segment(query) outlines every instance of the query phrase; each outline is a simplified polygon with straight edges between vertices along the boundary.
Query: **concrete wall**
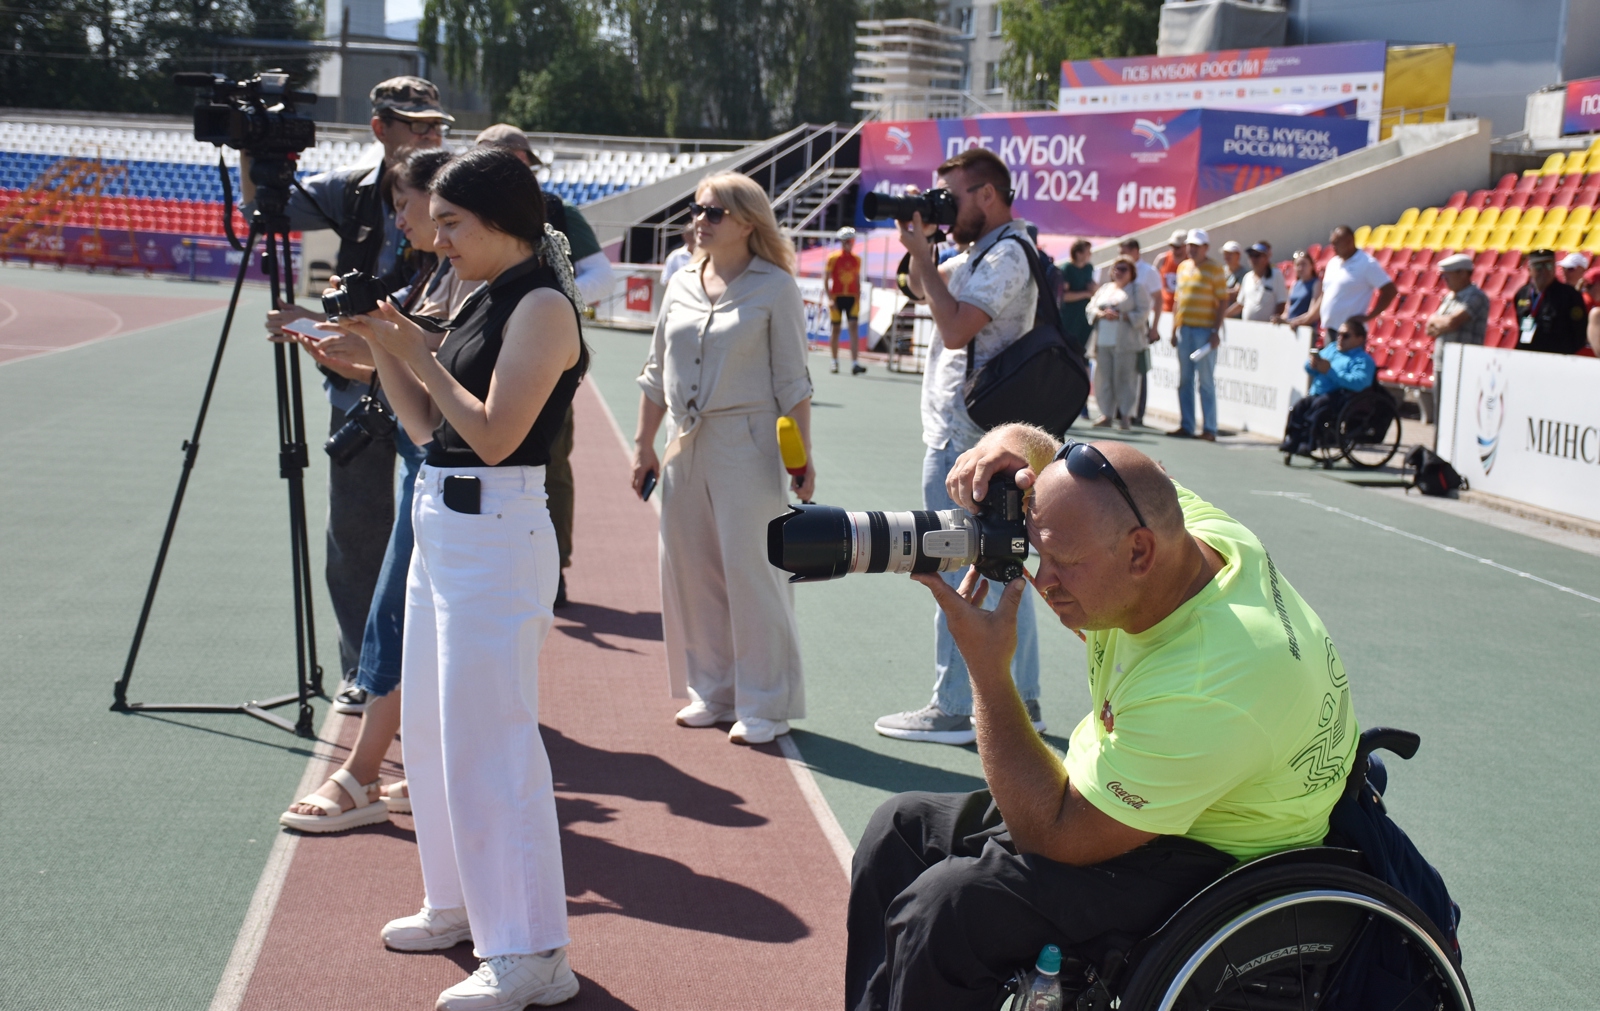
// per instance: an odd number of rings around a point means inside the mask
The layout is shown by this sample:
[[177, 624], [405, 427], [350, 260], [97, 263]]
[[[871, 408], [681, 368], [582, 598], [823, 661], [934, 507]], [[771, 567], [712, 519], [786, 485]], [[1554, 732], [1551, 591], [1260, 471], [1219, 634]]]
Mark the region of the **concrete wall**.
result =
[[[1331, 229], [1339, 224], [1359, 225], [1392, 222], [1407, 208], [1441, 204], [1456, 190], [1472, 190], [1489, 186], [1490, 125], [1486, 121], [1466, 120], [1453, 122], [1399, 127], [1388, 140], [1133, 234], [1147, 257], [1163, 252], [1173, 229], [1204, 228], [1209, 232], [1213, 254], [1230, 238], [1247, 245], [1260, 239], [1272, 243], [1275, 262], [1284, 259], [1295, 249], [1326, 242]], [[1115, 241], [1097, 248], [1092, 257], [1097, 264], [1107, 263], [1117, 254]]]

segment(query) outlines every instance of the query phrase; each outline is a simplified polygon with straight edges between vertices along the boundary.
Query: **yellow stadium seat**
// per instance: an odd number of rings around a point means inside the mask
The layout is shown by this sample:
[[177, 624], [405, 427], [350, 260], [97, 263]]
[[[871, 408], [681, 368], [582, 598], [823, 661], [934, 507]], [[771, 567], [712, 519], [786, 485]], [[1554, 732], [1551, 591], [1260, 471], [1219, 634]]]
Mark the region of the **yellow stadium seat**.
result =
[[1538, 174], [1542, 176], [1547, 175], [1558, 175], [1562, 173], [1562, 168], [1565, 162], [1565, 155], [1558, 152], [1549, 156], [1539, 170], [1537, 170]]
[[1534, 243], [1534, 239], [1540, 228], [1535, 225], [1519, 225], [1513, 231], [1505, 248], [1520, 251], [1524, 251], [1534, 248], [1538, 248]]
[[1405, 210], [1395, 224], [1400, 227], [1408, 227], [1416, 223], [1421, 212], [1417, 207], [1412, 207]]
[[1429, 228], [1420, 243], [1421, 248], [1428, 250], [1438, 250], [1442, 248], [1450, 226], [1443, 226], [1437, 224]]
[[1485, 225], [1492, 226], [1498, 223], [1498, 219], [1503, 209], [1495, 207], [1486, 207], [1480, 211], [1475, 222], [1476, 225]]
[[1545, 226], [1558, 225], [1563, 225], [1566, 221], [1569, 213], [1569, 209], [1564, 207], [1553, 207], [1545, 209], [1543, 218], [1540, 223]]
[[1437, 217], [1434, 223], [1437, 226], [1450, 226], [1456, 223], [1460, 212], [1455, 208], [1446, 207], [1440, 209]]
[[1546, 224], [1539, 227], [1533, 237], [1529, 248], [1548, 248], [1552, 249], [1567, 248], [1559, 245], [1558, 240], [1563, 226]]
[[1478, 222], [1480, 215], [1480, 209], [1473, 207], [1462, 208], [1454, 220], [1454, 224], [1459, 225], [1472, 226]]
[[1580, 206], [1569, 209], [1565, 223], [1567, 227], [1577, 226], [1587, 228], [1594, 210], [1588, 206]]
[[[1535, 206], [1522, 209], [1521, 214], [1517, 221], [1518, 226], [1536, 226], [1542, 224], [1545, 212], [1544, 208]], [[1506, 223], [1503, 217], [1501, 223]]]
[[1358, 226], [1354, 234], [1354, 241], [1359, 248], [1366, 248], [1372, 232], [1372, 227], [1368, 225]]
[[1384, 244], [1388, 234], [1388, 226], [1380, 224], [1376, 226], [1369, 226], [1370, 229], [1368, 237], [1368, 248], [1375, 249], [1386, 248]]
[[1430, 227], [1436, 223], [1439, 211], [1437, 207], [1431, 206], [1422, 210], [1415, 221], [1415, 226], [1425, 228]]
[[1587, 149], [1569, 152], [1564, 162], [1561, 174], [1565, 175], [1585, 173], [1585, 165], [1588, 155]]
[[1562, 227], [1561, 231], [1552, 244], [1552, 248], [1563, 250], [1575, 250], [1580, 248], [1587, 228], [1582, 225], [1575, 226], [1570, 224]]
[[1600, 227], [1596, 227], [1589, 230], [1584, 242], [1579, 248], [1580, 251], [1593, 255], [1600, 255]]
[[1494, 225], [1479, 223], [1470, 229], [1465, 247], [1475, 251], [1480, 251], [1490, 248], [1489, 243]]
[[1523, 209], [1515, 207], [1502, 208], [1495, 226], [1514, 226], [1520, 223], [1521, 216], [1523, 213]]
[[1468, 237], [1472, 229], [1471, 225], [1458, 223], [1451, 226], [1445, 237], [1442, 248], [1460, 250], [1468, 248]]
[[1496, 225], [1489, 233], [1483, 248], [1495, 251], [1505, 251], [1508, 247], [1515, 229], [1515, 225]]

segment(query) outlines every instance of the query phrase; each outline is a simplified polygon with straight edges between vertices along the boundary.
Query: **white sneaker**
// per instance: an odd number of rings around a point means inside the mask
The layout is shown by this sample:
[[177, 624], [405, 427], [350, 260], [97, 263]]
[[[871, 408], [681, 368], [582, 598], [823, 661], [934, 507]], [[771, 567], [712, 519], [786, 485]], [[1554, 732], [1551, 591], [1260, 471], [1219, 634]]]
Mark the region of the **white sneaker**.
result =
[[437, 950], [452, 947], [462, 942], [471, 940], [471, 931], [465, 907], [434, 909], [424, 906], [417, 914], [392, 920], [383, 927], [381, 934], [384, 944], [394, 950], [414, 952]]
[[735, 722], [729, 733], [729, 740], [734, 744], [755, 745], [770, 743], [777, 737], [788, 734], [791, 729], [787, 721], [775, 721], [753, 717], [748, 717]]
[[681, 709], [675, 716], [677, 724], [687, 727], [698, 728], [710, 727], [718, 723], [734, 722], [735, 716], [731, 710], [718, 709], [703, 701], [696, 701]]
[[436, 1011], [521, 1011], [529, 1005], [547, 1006], [562, 1003], [579, 993], [579, 982], [568, 966], [565, 947], [542, 954], [519, 954], [496, 956], [484, 960], [471, 976], [441, 993], [436, 1003]]

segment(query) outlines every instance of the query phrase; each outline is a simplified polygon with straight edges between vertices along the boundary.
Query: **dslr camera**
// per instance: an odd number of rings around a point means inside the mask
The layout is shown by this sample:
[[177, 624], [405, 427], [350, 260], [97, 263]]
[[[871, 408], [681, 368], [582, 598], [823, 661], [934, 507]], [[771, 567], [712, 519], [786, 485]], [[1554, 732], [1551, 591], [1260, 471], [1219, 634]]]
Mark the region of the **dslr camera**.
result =
[[296, 104], [314, 104], [317, 97], [312, 93], [289, 90], [288, 74], [280, 70], [270, 70], [243, 81], [234, 81], [222, 74], [202, 73], [181, 73], [174, 75], [174, 82], [181, 86], [210, 89], [210, 97], [194, 108], [194, 137], [198, 141], [245, 151], [258, 159], [282, 158], [315, 145], [315, 123], [312, 118], [296, 112]]
[[936, 188], [911, 196], [897, 197], [875, 192], [865, 194], [862, 205], [863, 214], [867, 220], [893, 219], [900, 222], [910, 222], [914, 214], [920, 213], [923, 223], [947, 227], [955, 224], [957, 220], [957, 207], [954, 197], [948, 189]]
[[1029, 549], [1023, 509], [1023, 493], [1009, 474], [995, 476], [976, 516], [961, 509], [890, 512], [856, 512], [828, 506], [798, 505], [768, 523], [768, 556], [771, 564], [792, 574], [790, 582], [822, 581], [861, 572], [927, 573], [956, 570], [972, 565], [985, 577], [1005, 584], [1021, 575]]
[[322, 302], [325, 314], [331, 319], [370, 313], [389, 296], [390, 292], [382, 281], [359, 270], [353, 270], [345, 275], [332, 277], [329, 282], [338, 288], [322, 296]]
[[363, 395], [359, 400], [346, 414], [346, 422], [326, 440], [324, 449], [335, 464], [343, 466], [350, 462], [376, 438], [391, 437], [397, 428], [396, 420], [382, 401], [371, 395]]

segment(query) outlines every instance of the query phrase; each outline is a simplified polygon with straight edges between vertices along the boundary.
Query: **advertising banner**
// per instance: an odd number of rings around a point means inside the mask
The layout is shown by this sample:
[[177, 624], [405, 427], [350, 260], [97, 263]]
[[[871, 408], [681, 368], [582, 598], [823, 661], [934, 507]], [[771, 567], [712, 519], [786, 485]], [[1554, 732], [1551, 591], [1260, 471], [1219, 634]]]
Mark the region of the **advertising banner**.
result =
[[[232, 281], [236, 276], [244, 253], [237, 251], [224, 239], [213, 236], [193, 236], [167, 232], [115, 231], [66, 226], [55, 232], [29, 234], [21, 243], [0, 250], [0, 258], [62, 263], [114, 270], [167, 273], [199, 279]], [[258, 282], [266, 279], [261, 269], [261, 243], [256, 243], [255, 262], [245, 279]], [[299, 277], [302, 256], [300, 242], [291, 240], [294, 276]]]
[[1136, 231], [1226, 196], [1336, 157], [1367, 144], [1365, 125], [1358, 121], [1287, 116], [1253, 112], [1197, 110], [1142, 113], [1060, 114], [1012, 114], [956, 119], [866, 123], [862, 131], [862, 190], [900, 195], [908, 185], [930, 188], [938, 164], [966, 148], [981, 147], [996, 152], [1013, 173], [1014, 213], [1051, 234], [1114, 236]]
[[1590, 133], [1600, 131], [1600, 77], [1570, 81], [1566, 86], [1565, 107], [1562, 132], [1567, 135]]
[[1436, 379], [1441, 388], [1437, 451], [1469, 482], [1471, 489], [1600, 522], [1600, 403], [1593, 394], [1600, 385], [1600, 359], [1448, 343], [1442, 368]]
[[1304, 115], [1330, 110], [1354, 101], [1353, 116], [1372, 124], [1368, 140], [1375, 141], [1377, 124], [1383, 105], [1386, 45], [1382, 40], [1225, 51], [1176, 56], [1148, 56], [1063, 62], [1059, 106], [1062, 111], [1125, 111], [1203, 108], [1224, 108]]
[[[1292, 328], [1268, 323], [1231, 319], [1225, 321], [1221, 344], [1213, 354], [1217, 357], [1214, 374], [1219, 427], [1282, 439], [1290, 407], [1307, 393], [1307, 375], [1303, 369], [1310, 352], [1311, 328]], [[1176, 421], [1180, 416], [1178, 393], [1179, 363], [1176, 349], [1170, 344], [1172, 315], [1164, 313], [1158, 326], [1163, 339], [1150, 347], [1152, 361], [1148, 379], [1147, 409]], [[1198, 429], [1203, 417], [1197, 392], [1195, 396], [1195, 423]]]

